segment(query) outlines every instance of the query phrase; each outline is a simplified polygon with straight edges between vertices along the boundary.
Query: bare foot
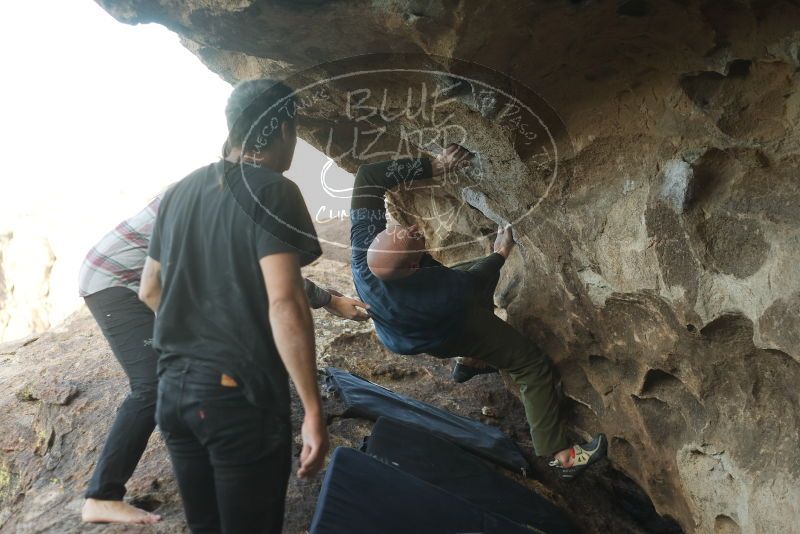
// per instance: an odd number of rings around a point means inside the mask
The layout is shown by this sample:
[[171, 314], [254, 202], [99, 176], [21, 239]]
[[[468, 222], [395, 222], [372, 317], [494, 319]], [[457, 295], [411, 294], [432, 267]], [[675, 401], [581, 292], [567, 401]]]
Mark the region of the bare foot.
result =
[[82, 509], [82, 521], [89, 523], [112, 523], [135, 524], [152, 524], [161, 520], [161, 516], [157, 515], [135, 507], [122, 501], [100, 500], [88, 498], [85, 502]]

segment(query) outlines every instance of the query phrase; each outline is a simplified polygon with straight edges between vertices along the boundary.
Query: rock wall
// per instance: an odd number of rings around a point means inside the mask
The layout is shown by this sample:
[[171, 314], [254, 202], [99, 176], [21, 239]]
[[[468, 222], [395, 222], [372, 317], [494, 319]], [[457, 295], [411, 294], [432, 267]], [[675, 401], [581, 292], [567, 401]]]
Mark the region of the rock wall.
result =
[[0, 342], [24, 337], [34, 332], [42, 332], [50, 326], [52, 304], [49, 298], [51, 286], [51, 275], [56, 259], [49, 242], [38, 234], [21, 229], [17, 231], [0, 234]]
[[[800, 464], [795, 453], [799, 432], [800, 336], [800, 133], [800, 6], [791, 0], [731, 1], [668, 0], [503, 2], [386, 0], [345, 2], [98, 0], [113, 16], [125, 23], [159, 22], [179, 33], [190, 50], [229, 82], [267, 75], [292, 76], [294, 87], [329, 77], [327, 102], [301, 110], [301, 134], [352, 171], [362, 160], [346, 150], [353, 142], [352, 125], [365, 122], [387, 134], [373, 148], [402, 144], [404, 131], [420, 131], [421, 116], [405, 113], [406, 89], [419, 80], [404, 65], [416, 62], [434, 67], [451, 87], [442, 110], [468, 134], [462, 142], [481, 156], [482, 179], [466, 176], [429, 192], [403, 191], [393, 199], [397, 218], [420, 220], [445, 261], [480, 253], [495, 222], [515, 221], [520, 247], [507, 265], [497, 300], [514, 324], [549, 351], [564, 379], [571, 425], [580, 432], [604, 431], [610, 436], [612, 462], [646, 489], [660, 513], [674, 517], [688, 532], [790, 532], [800, 523]], [[383, 96], [387, 114], [355, 117], [348, 106], [353, 88], [341, 75], [341, 58], [390, 52], [378, 61], [395, 71], [361, 79], [359, 87]], [[545, 131], [527, 130], [506, 113], [511, 99], [537, 106], [533, 115], [547, 118]], [[491, 80], [488, 107], [478, 98], [477, 85]], [[349, 62], [375, 69], [375, 58]]]

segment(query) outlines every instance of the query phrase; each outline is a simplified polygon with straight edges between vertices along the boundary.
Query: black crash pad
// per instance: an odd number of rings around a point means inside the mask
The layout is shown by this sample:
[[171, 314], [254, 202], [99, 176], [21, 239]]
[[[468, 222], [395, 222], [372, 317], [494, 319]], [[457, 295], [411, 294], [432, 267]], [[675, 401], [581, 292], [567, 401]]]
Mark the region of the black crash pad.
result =
[[354, 449], [340, 447], [335, 450], [326, 472], [309, 532], [315, 534], [463, 534], [471, 533], [496, 534], [531, 534], [531, 530], [475, 507], [469, 502]]
[[365, 447], [366, 453], [379, 460], [464, 499], [482, 509], [549, 534], [565, 534], [577, 531], [563, 511], [539, 495], [493, 469], [481, 460], [448, 441], [419, 428], [385, 417], [380, 417], [374, 427]]
[[332, 367], [325, 369], [328, 388], [338, 394], [345, 406], [344, 417], [363, 417], [374, 421], [379, 417], [384, 416], [422, 428], [463, 448], [487, 460], [522, 474], [527, 474], [529, 465], [516, 444], [498, 429], [467, 417], [460, 416], [426, 403], [403, 396], [360, 377]]

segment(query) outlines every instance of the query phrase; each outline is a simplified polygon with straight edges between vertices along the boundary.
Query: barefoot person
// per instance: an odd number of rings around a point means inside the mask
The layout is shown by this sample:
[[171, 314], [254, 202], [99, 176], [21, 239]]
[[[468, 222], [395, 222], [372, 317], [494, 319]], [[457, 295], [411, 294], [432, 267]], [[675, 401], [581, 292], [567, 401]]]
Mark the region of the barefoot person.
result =
[[189, 528], [192, 532], [255, 533], [281, 533], [291, 458], [289, 376], [295, 386], [304, 410], [298, 477], [311, 477], [322, 467], [329, 444], [318, 386], [313, 326], [299, 268], [320, 257], [321, 251], [311, 220], [297, 186], [282, 175], [291, 165], [296, 141], [294, 102], [289, 88], [265, 79], [241, 83], [232, 93], [226, 111], [230, 129], [228, 158], [195, 171], [166, 191], [153, 230], [138, 296], [156, 313], [153, 345], [159, 355], [159, 381], [156, 420], [167, 446], [178, 483]]
[[492, 298], [501, 268], [514, 246], [511, 227], [499, 229], [493, 253], [471, 264], [451, 269], [437, 262], [426, 252], [425, 239], [417, 227], [387, 226], [384, 195], [389, 189], [439, 177], [468, 162], [470, 153], [457, 145], [450, 145], [435, 159], [404, 159], [360, 166], [356, 176], [351, 205], [352, 272], [356, 288], [362, 300], [367, 303], [379, 338], [392, 351], [407, 355], [426, 353], [442, 358], [463, 356], [481, 361], [496, 369], [506, 370], [519, 387], [536, 454], [553, 458], [550, 464], [563, 478], [572, 478], [592, 463], [603, 457], [607, 446], [604, 435], [600, 434], [588, 445], [571, 445], [568, 441], [559, 415], [556, 391], [549, 359], [536, 345], [494, 314]]
[[[108, 435], [85, 494], [86, 500], [82, 509], [82, 521], [87, 522], [136, 523], [156, 523], [160, 517], [122, 501], [126, 491], [125, 485], [133, 473], [154, 429], [157, 388], [157, 355], [152, 346], [154, 314], [137, 296], [153, 225], [163, 195], [159, 195], [140, 212], [120, 224], [103, 238], [86, 256], [80, 272], [79, 291], [128, 378], [130, 391], [120, 407]], [[368, 319], [363, 303], [330, 289], [323, 289], [305, 278], [304, 289], [312, 308], [324, 308], [333, 315], [360, 321]]]

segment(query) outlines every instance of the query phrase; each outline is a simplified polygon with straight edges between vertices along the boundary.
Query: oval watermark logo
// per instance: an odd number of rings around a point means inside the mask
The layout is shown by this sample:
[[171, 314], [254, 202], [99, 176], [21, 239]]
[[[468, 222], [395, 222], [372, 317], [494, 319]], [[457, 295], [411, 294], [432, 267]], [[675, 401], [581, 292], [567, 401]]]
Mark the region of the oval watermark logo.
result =
[[[282, 116], [296, 119], [298, 134], [321, 150], [325, 157], [297, 178], [317, 228], [327, 224], [348, 224], [353, 193], [353, 174], [362, 165], [418, 158], [437, 158], [451, 143], [464, 147], [472, 153], [469, 164], [453, 169], [434, 180], [401, 182], [389, 192], [389, 217], [399, 223], [398, 229], [416, 222], [426, 235], [430, 253], [472, 245], [502, 224], [518, 224], [539, 208], [560, 178], [561, 162], [572, 155], [572, 146], [563, 122], [552, 108], [534, 91], [513, 79], [481, 65], [457, 60], [410, 54], [376, 54], [339, 60], [302, 71], [283, 81], [292, 91], [276, 101], [260, 103], [264, 110], [244, 126], [247, 131], [243, 145], [250, 148], [238, 167], [245, 185], [253, 168], [261, 166], [259, 155], [280, 126]], [[361, 249], [369, 244], [350, 242], [348, 232], [320, 232], [320, 241], [334, 247]], [[280, 216], [270, 213], [260, 221], [288, 225]], [[269, 210], [254, 197], [262, 210]]]

